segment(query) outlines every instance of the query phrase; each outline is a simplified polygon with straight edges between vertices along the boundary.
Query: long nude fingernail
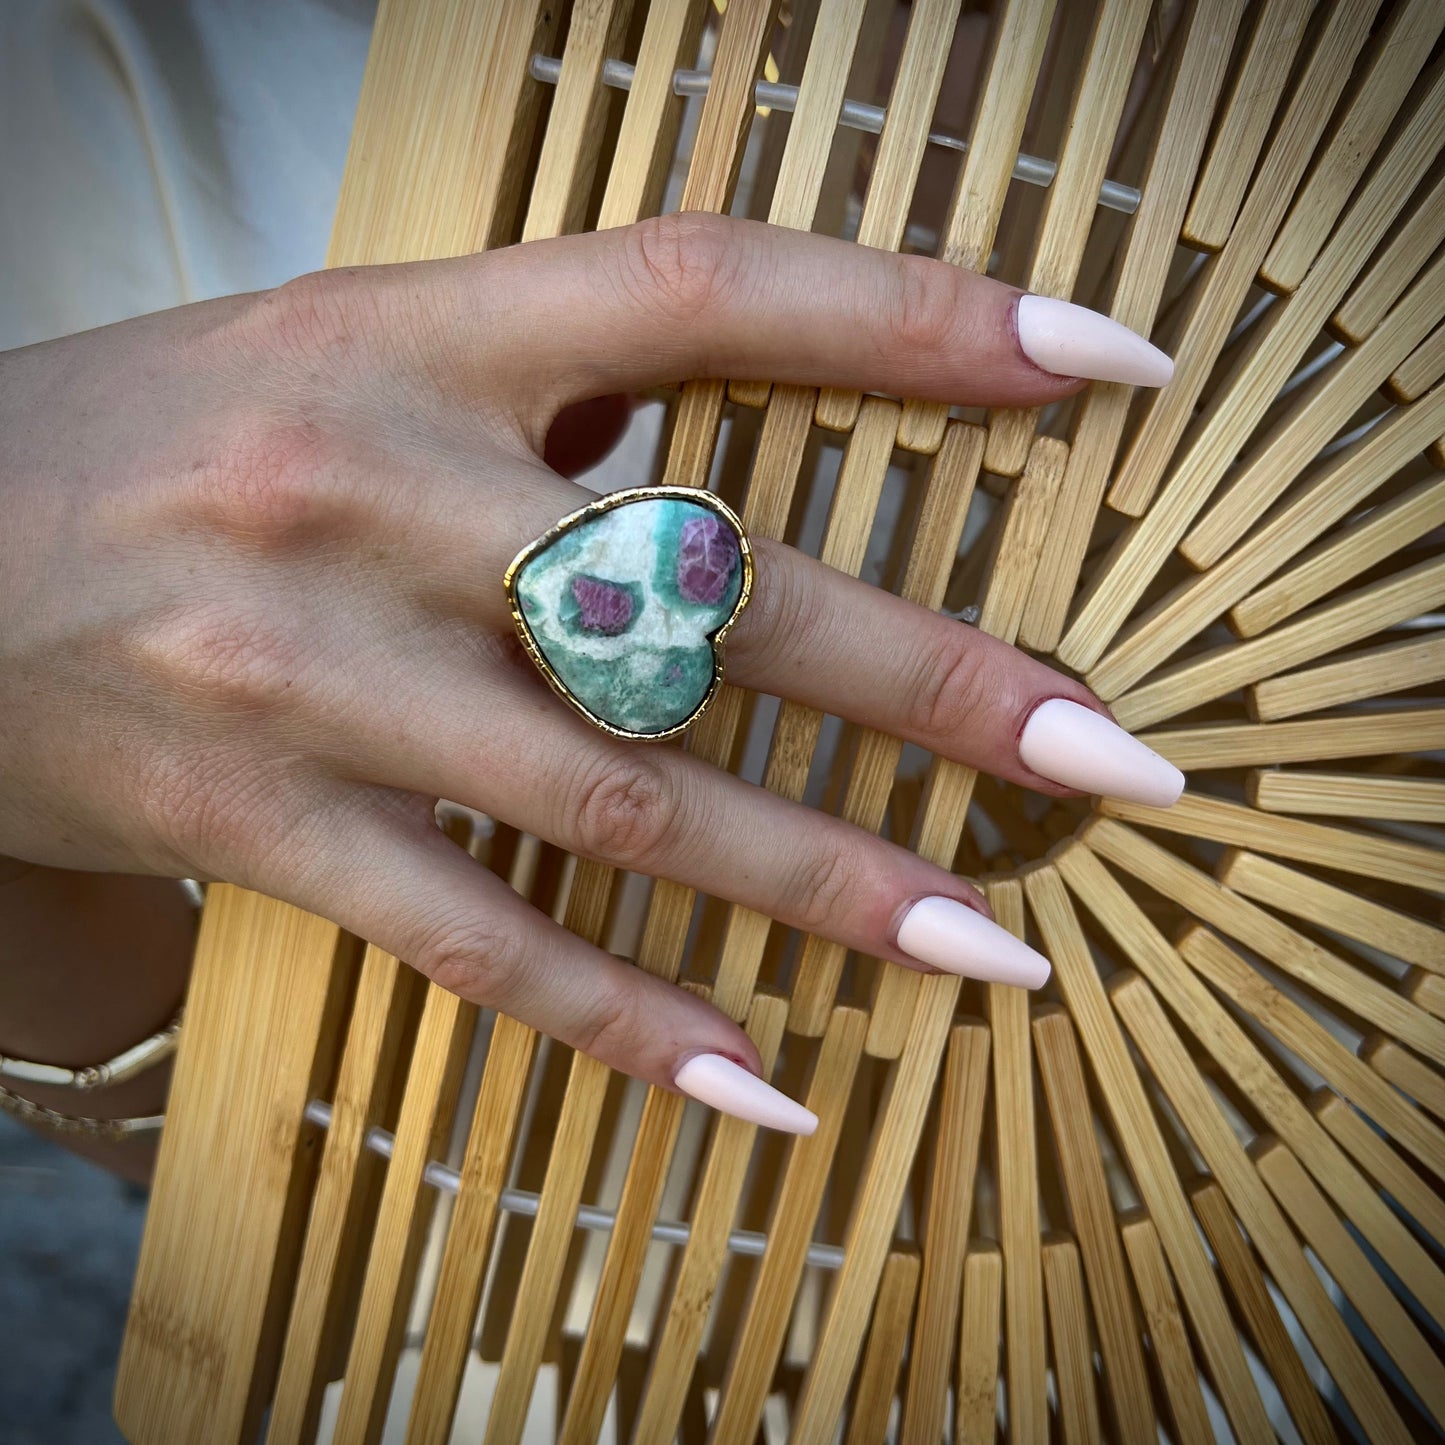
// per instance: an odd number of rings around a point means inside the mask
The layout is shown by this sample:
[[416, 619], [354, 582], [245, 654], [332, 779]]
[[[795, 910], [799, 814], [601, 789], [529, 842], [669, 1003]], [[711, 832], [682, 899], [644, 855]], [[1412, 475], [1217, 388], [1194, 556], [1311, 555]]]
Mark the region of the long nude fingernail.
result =
[[897, 931], [898, 948], [913, 958], [941, 970], [989, 982], [1028, 988], [1039, 988], [1048, 978], [1052, 967], [1046, 958], [995, 922], [957, 900], [941, 896], [921, 898], [906, 913]]
[[1166, 385], [1172, 377], [1175, 365], [1168, 355], [1119, 322], [1093, 310], [1047, 296], [1027, 294], [1019, 298], [1016, 310], [1016, 326], [1020, 347], [1033, 363], [1052, 374], [1154, 387]]
[[1082, 791], [1160, 808], [1170, 807], [1180, 798], [1186, 778], [1179, 769], [1102, 714], [1070, 700], [1059, 698], [1045, 700], [1030, 716], [1019, 739], [1019, 754], [1026, 765], [1044, 778]]
[[812, 1135], [820, 1121], [814, 1113], [724, 1055], [705, 1053], [689, 1058], [674, 1074], [674, 1084], [684, 1093], [722, 1112], [761, 1126], [795, 1134]]

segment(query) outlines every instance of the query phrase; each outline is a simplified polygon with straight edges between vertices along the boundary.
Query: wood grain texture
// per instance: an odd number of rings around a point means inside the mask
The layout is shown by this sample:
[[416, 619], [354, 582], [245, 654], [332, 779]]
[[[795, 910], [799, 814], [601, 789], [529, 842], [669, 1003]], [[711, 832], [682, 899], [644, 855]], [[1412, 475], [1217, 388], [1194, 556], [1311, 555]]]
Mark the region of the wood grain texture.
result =
[[1100, 1344], [1103, 1375], [1120, 1439], [1129, 1442], [1153, 1442], [1158, 1432], [1142, 1347], [1137, 1303], [1125, 1263], [1113, 1204], [1090, 1112], [1079, 1106], [1088, 1091], [1076, 1037], [1067, 1014], [1059, 1008], [1046, 1008], [1036, 1013], [1033, 1026], [1073, 1230], [1081, 1251]]
[[[137, 1445], [201, 1438], [254, 1439], [266, 1404], [301, 1241], [310, 1177], [315, 1171], [319, 1141], [301, 1116], [308, 1099], [331, 1083], [321, 1068], [323, 1035], [339, 1026], [344, 990], [331, 965], [339, 943], [337, 928], [282, 904], [220, 884], [209, 893], [171, 1089], [189, 1105], [171, 1117], [162, 1139], [154, 1183], [168, 1203], [147, 1221], [117, 1377], [115, 1413], [122, 1432]], [[244, 1076], [251, 1087], [237, 1095], [231, 1081]], [[235, 1269], [237, 1259], [256, 1261], [255, 1269]], [[230, 1241], [225, 1252], [211, 1247], [214, 1237]], [[251, 1067], [264, 1056], [265, 1070]]]
[[1087, 949], [1081, 928], [1058, 873], [1049, 867], [1028, 873], [1024, 889], [1050, 951], [1063, 995], [1075, 1019], [1139, 1189], [1178, 1283], [1203, 1356], [1236, 1429], [1249, 1433], [1269, 1430], [1263, 1404], [1249, 1372], [1215, 1275], [1202, 1249], [1178, 1180], [1168, 1163], [1165, 1145]]
[[1047, 1289], [1050, 1336], [1063, 1438], [1067, 1445], [1093, 1445], [1102, 1439], [1094, 1379], [1092, 1338], [1078, 1248], [1070, 1237], [1053, 1234], [1044, 1240], [1042, 1248], [1044, 1278]]
[[379, 1161], [365, 1153], [365, 1132], [381, 1122], [386, 1103], [396, 1086], [395, 1071], [415, 1025], [413, 1002], [420, 991], [418, 977], [381, 950], [369, 946], [364, 956], [331, 1107], [331, 1121], [324, 1143], [291, 1314], [287, 1322], [276, 1387], [266, 1431], [267, 1445], [310, 1439], [316, 1432], [321, 1404], [321, 1388], [327, 1369], [324, 1356], [351, 1325], [341, 1314], [349, 1305], [348, 1276], [365, 1260], [367, 1226], [373, 1222], [380, 1176]]
[[997, 1396], [1003, 1267], [1001, 1253], [993, 1243], [984, 1242], [971, 1246], [965, 1260], [959, 1351], [956, 1439], [969, 1445], [992, 1445], [997, 1436]]

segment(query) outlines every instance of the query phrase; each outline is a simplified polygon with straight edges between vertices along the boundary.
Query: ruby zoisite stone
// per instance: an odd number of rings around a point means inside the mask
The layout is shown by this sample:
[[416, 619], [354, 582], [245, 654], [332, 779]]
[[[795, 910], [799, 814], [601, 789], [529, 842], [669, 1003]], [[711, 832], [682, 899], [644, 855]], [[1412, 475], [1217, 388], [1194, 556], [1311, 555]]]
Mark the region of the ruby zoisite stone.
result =
[[583, 630], [614, 637], [626, 630], [633, 617], [633, 598], [626, 589], [603, 580], [579, 574], [571, 580], [570, 589], [579, 610], [578, 622]]
[[719, 602], [727, 591], [739, 559], [739, 549], [736, 537], [720, 518], [710, 513], [688, 519], [681, 528], [676, 577], [679, 592], [686, 601], [698, 604], [713, 605]]

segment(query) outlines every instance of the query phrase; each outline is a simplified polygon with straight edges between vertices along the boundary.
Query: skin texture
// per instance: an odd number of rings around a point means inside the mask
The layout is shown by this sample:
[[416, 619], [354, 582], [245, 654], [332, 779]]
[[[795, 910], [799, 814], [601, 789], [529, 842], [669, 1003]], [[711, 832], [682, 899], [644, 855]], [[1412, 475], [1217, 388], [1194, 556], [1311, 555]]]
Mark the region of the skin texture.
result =
[[[698, 887], [867, 953], [907, 963], [894, 931], [910, 900], [941, 894], [988, 913], [971, 886], [895, 846], [700, 764], [675, 745], [617, 742], [592, 729], [552, 695], [519, 649], [499, 579], [515, 552], [590, 495], [547, 465], [582, 466], [614, 437], [630, 392], [692, 375], [774, 378], [970, 404], [1044, 404], [1082, 385], [1041, 371], [1017, 351], [1011, 289], [944, 265], [746, 222], [678, 215], [607, 233], [542, 242], [458, 260], [306, 276], [273, 292], [192, 306], [0, 356], [0, 757], [0, 853], [50, 869], [229, 879], [329, 916], [475, 1002], [495, 1006], [627, 1072], [668, 1087], [681, 1060], [708, 1051], [758, 1065], [744, 1032], [704, 1003], [579, 940], [537, 912], [443, 837], [433, 821], [438, 796], [481, 809], [579, 854]], [[1083, 686], [954, 621], [925, 612], [775, 543], [757, 542], [757, 592], [726, 645], [730, 681], [808, 703], [1045, 792], [1064, 794], [1019, 761], [1017, 735], [1033, 706], [1057, 695], [1103, 710]], [[54, 947], [60, 996], [105, 998], [108, 988]], [[157, 996], [131, 1042], [175, 1007]], [[582, 402], [577, 435], [555, 432], [558, 415]], [[111, 989], [134, 963], [101, 969]]]

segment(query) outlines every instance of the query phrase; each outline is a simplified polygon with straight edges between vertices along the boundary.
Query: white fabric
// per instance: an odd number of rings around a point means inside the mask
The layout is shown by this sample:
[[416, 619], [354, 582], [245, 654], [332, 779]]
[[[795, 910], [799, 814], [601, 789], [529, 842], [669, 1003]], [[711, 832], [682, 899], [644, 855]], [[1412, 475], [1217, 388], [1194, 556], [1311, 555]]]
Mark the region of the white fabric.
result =
[[194, 300], [268, 287], [322, 264], [370, 36], [375, 0], [4, 0], [0, 5], [0, 350]]

